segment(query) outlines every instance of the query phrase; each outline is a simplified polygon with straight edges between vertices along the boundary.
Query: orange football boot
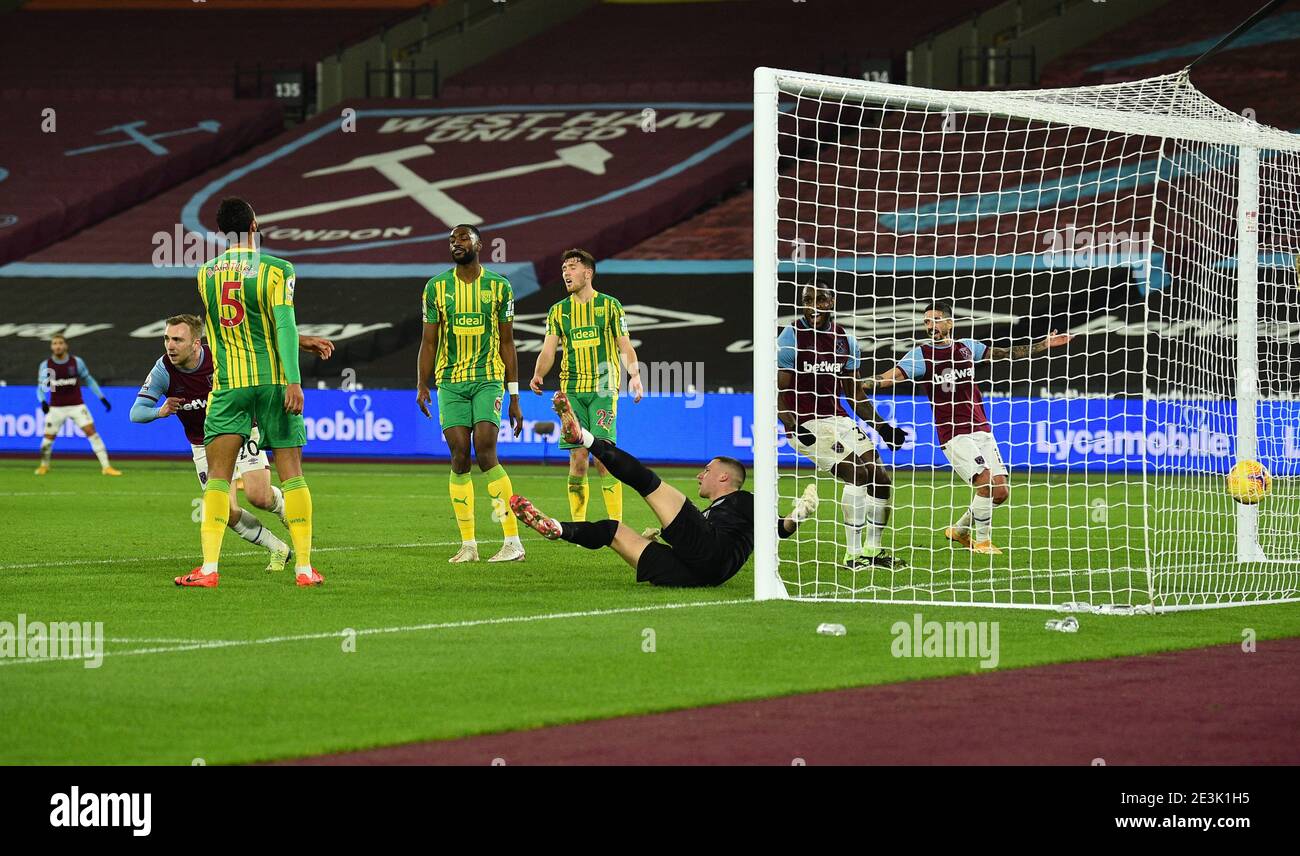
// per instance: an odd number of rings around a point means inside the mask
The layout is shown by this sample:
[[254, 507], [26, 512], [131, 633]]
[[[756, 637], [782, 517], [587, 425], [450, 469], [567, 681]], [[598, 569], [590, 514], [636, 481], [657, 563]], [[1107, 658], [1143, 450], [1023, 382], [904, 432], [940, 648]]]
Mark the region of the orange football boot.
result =
[[318, 586], [323, 583], [323, 577], [312, 567], [309, 576], [295, 573], [295, 577], [296, 585], [300, 587]]
[[204, 587], [213, 588], [217, 587], [219, 580], [219, 572], [214, 572], [207, 574], [203, 574], [201, 566], [195, 568], [188, 574], [184, 576], [175, 578], [174, 581], [177, 586], [192, 587]]

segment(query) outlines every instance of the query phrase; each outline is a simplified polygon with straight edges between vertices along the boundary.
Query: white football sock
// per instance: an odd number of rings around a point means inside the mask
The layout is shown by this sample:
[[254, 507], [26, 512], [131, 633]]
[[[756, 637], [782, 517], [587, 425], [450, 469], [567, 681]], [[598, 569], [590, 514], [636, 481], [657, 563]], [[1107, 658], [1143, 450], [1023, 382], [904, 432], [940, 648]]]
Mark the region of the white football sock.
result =
[[582, 428], [581, 431], [582, 445], [586, 448], [590, 448], [594, 442], [594, 436], [587, 428]]
[[262, 530], [256, 543], [272, 552], [281, 553], [287, 553], [289, 549], [288, 545], [268, 528], [262, 525]]
[[954, 525], [954, 528], [960, 532], [964, 532], [969, 531], [971, 525], [972, 517], [970, 509], [968, 508]]
[[848, 552], [853, 556], [861, 552], [861, 539], [863, 527], [867, 514], [867, 506], [865, 488], [854, 485], [844, 485], [841, 501], [841, 510], [846, 532]]
[[989, 541], [991, 537], [991, 518], [994, 505], [992, 497], [981, 496], [977, 493], [972, 499], [968, 512], [973, 522], [974, 536], [977, 542]]
[[45, 440], [43, 438], [40, 448], [42, 466], [49, 466], [52, 453], [53, 439]]
[[279, 515], [283, 513], [284, 507], [284, 496], [282, 490], [272, 484], [271, 489], [273, 496], [273, 502], [272, 506], [269, 510], [273, 513]]
[[88, 438], [90, 444], [103, 469], [110, 466], [109, 460], [105, 445], [100, 435], [98, 433]]
[[504, 538], [504, 546], [512, 546], [523, 549], [519, 535], [509, 536]]
[[872, 549], [879, 549], [882, 545], [882, 536], [889, 519], [891, 506], [888, 499], [883, 499], [863, 494], [866, 505], [867, 535], [867, 548]]
[[266, 527], [261, 522], [255, 515], [245, 509], [240, 508], [240, 517], [235, 519], [231, 528], [243, 539], [251, 543], [265, 548], [273, 552], [282, 552], [287, 550], [287, 545]]
[[229, 525], [232, 530], [242, 538], [251, 543], [256, 543], [256, 539], [262, 526], [255, 516], [240, 507], [231, 517]]

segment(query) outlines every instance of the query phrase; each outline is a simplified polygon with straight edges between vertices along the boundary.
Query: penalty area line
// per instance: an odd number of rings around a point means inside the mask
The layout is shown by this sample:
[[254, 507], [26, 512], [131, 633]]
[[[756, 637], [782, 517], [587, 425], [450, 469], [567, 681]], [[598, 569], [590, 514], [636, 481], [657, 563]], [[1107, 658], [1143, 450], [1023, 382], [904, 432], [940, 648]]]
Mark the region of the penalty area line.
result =
[[[671, 610], [755, 603], [751, 598], [730, 599], [611, 608], [607, 609], [475, 619], [401, 626], [358, 629], [350, 632], [358, 636], [411, 633], [490, 626], [588, 618]], [[102, 657], [163, 654], [199, 650], [231, 648], [344, 638], [350, 635], [349, 630], [340, 630], [269, 637], [244, 640], [214, 640], [164, 647], [156, 647], [124, 651], [104, 651]], [[32, 663], [86, 660], [85, 656], [66, 655], [57, 657], [0, 660], [0, 667]], [[131, 644], [130, 639], [116, 639], [120, 643]]]

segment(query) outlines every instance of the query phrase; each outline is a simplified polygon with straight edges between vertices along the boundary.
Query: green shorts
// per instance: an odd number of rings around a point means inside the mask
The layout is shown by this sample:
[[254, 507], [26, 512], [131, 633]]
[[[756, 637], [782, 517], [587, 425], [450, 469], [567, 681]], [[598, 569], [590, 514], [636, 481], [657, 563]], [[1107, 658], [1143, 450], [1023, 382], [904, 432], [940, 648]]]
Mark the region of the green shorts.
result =
[[502, 381], [477, 381], [472, 382], [444, 382], [437, 386], [438, 409], [442, 430], [459, 426], [471, 428], [480, 421], [500, 425], [504, 388]]
[[214, 391], [210, 394], [206, 410], [204, 439], [205, 445], [221, 434], [237, 434], [248, 440], [255, 421], [258, 426], [262, 448], [279, 448], [302, 447], [307, 442], [303, 415], [287, 413], [284, 408], [285, 387], [280, 385], [258, 385]]
[[[617, 396], [597, 393], [566, 393], [571, 406], [581, 425], [592, 433], [593, 437], [616, 442]], [[561, 449], [581, 448], [581, 444], [569, 444], [562, 440], [559, 445]]]

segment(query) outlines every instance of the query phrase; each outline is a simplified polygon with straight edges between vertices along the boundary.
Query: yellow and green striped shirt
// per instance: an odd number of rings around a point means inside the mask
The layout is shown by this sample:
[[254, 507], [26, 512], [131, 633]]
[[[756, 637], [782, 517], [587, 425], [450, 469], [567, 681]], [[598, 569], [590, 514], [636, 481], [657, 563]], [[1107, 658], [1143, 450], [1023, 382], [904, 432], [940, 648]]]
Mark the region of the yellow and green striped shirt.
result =
[[560, 337], [562, 352], [560, 379], [562, 390], [571, 393], [594, 393], [611, 394], [619, 388], [621, 362], [618, 339], [628, 334], [626, 319], [621, 302], [608, 295], [596, 291], [589, 302], [580, 302], [570, 296], [552, 306], [547, 315], [547, 333]]
[[424, 322], [441, 325], [433, 383], [453, 382], [504, 381], [504, 364], [500, 354], [500, 323], [513, 323], [514, 303], [512, 288], [505, 277], [481, 267], [478, 279], [470, 284], [457, 279], [454, 268], [427, 280], [422, 299]]
[[287, 358], [297, 360], [297, 353], [282, 355], [277, 341], [274, 309], [279, 306], [293, 307], [295, 280], [294, 267], [290, 262], [246, 248], [236, 247], [207, 262], [197, 272], [198, 290], [205, 308], [206, 337], [214, 357], [213, 391], [267, 384], [284, 385], [290, 383], [283, 360]]

